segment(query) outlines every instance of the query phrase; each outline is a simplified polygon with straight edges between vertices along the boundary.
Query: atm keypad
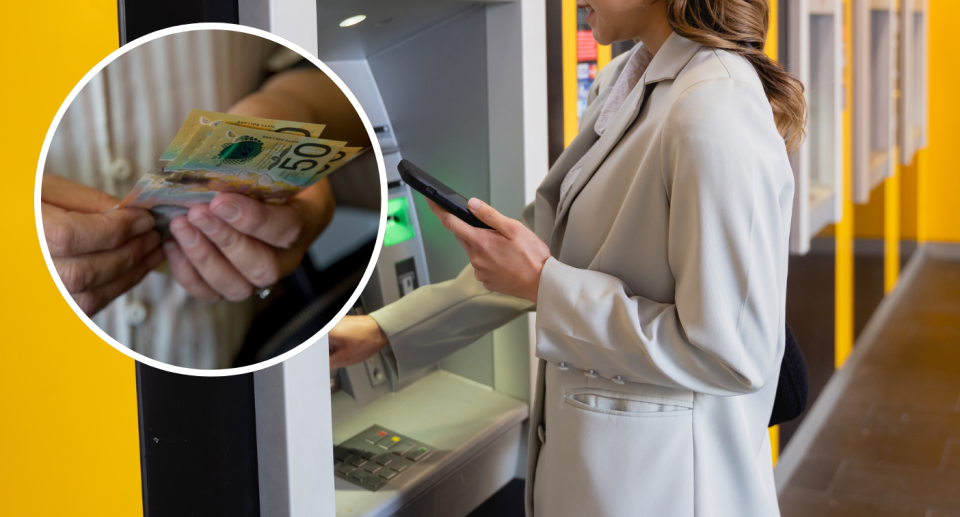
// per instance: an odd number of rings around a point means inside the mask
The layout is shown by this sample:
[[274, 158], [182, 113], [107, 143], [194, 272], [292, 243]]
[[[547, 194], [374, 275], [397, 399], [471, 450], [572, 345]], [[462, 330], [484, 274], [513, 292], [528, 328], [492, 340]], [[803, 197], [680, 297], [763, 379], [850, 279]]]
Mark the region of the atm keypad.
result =
[[376, 425], [360, 433], [334, 448], [334, 464], [336, 476], [369, 490], [376, 491], [412, 466], [420, 462], [431, 454], [435, 448]]

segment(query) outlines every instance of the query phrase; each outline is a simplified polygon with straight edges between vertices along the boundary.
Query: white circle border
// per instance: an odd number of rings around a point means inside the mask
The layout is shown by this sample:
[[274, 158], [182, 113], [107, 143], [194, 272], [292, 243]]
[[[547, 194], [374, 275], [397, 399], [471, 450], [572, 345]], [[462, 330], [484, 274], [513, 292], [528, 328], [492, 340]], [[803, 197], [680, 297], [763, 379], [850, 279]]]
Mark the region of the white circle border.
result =
[[[60, 293], [71, 308], [90, 329], [102, 339], [119, 351], [137, 361], [162, 370], [179, 374], [203, 377], [221, 377], [251, 373], [276, 365], [296, 355], [326, 336], [330, 329], [339, 322], [356, 302], [371, 277], [382, 248], [385, 230], [387, 205], [387, 185], [383, 155], [371, 122], [354, 95], [338, 76], [325, 64], [312, 54], [293, 42], [269, 32], [252, 27], [223, 23], [197, 23], [172, 27], [151, 33], [121, 47], [111, 53], [90, 70], [71, 91], [60, 107], [47, 132], [39, 157], [34, 199], [35, 219], [41, 250], [48, 269]], [[249, 34], [270, 40], [293, 50], [316, 66], [335, 82], [357, 111], [370, 138], [375, 155], [380, 179], [381, 209], [378, 231], [373, 254], [359, 284], [347, 302], [340, 310], [321, 330], [293, 349], [277, 357], [244, 367], [219, 369], [201, 369], [171, 365], [146, 356], [123, 345], [97, 326], [79, 307], [64, 285], [54, 266], [47, 246], [42, 223], [41, 196], [43, 172], [52, 139], [64, 114], [75, 98], [91, 79], [121, 55], [149, 41], [173, 34], [202, 30], [224, 30]]]

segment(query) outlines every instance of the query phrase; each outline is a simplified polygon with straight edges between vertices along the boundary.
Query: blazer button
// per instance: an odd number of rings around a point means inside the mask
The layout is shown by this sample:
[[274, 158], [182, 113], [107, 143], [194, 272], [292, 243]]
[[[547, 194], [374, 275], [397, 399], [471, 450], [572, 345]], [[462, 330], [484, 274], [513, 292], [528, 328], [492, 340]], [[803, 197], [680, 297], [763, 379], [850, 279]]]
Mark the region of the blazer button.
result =
[[584, 372], [584, 375], [589, 378], [593, 378], [594, 379], [598, 377], [598, 376], [595, 371], [596, 370], [591, 369], [589, 370]]
[[560, 362], [557, 368], [562, 371], [566, 371], [570, 369], [569, 368], [568, 364], [564, 362]]
[[625, 381], [622, 376], [622, 375], [618, 375], [611, 379], [615, 384], [621, 385], [625, 385]]

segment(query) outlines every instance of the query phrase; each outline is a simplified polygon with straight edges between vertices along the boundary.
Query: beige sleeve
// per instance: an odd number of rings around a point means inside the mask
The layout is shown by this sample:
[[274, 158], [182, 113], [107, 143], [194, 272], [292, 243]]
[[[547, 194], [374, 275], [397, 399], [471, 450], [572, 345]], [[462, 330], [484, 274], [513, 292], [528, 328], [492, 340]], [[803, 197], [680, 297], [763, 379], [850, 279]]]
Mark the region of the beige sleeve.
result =
[[[435, 363], [472, 343], [487, 333], [509, 322], [524, 312], [535, 310], [535, 305], [530, 301], [490, 291], [474, 278], [474, 268], [468, 264], [455, 279], [421, 287], [401, 299], [370, 314], [377, 322], [388, 337], [401, 379], [407, 374]], [[526, 208], [521, 220], [525, 225], [533, 226], [532, 205]]]

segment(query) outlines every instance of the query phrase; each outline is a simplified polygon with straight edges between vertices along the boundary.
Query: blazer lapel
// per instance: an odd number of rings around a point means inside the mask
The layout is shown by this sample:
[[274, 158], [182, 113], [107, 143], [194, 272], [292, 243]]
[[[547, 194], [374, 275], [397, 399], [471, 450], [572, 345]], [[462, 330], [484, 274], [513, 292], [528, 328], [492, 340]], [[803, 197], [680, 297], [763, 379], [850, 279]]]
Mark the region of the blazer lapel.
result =
[[[636, 119], [646, 101], [656, 84], [662, 81], [675, 79], [680, 72], [702, 46], [673, 33], [668, 38], [652, 60], [637, 85], [624, 102], [600, 138], [596, 142], [589, 158], [584, 165], [561, 206], [558, 208], [549, 242], [551, 254], [558, 257], [566, 225], [567, 214], [574, 200]], [[602, 110], [596, 109], [590, 128]], [[606, 90], [607, 96], [616, 82], [611, 80], [611, 84]], [[562, 176], [557, 183], [556, 193], [559, 197], [559, 186]], [[556, 199], [552, 205], [556, 207]], [[583, 135], [582, 131], [578, 138]]]
[[[591, 129], [579, 132], [572, 142], [567, 147], [550, 170], [537, 191], [537, 212], [549, 215], [543, 218], [537, 217], [536, 221], [541, 221], [546, 224], [536, 224], [535, 232], [545, 241], [553, 227], [559, 203], [560, 187], [566, 175], [570, 170], [593, 145], [598, 140], [598, 135], [593, 131], [592, 126], [599, 116], [600, 110], [594, 110], [582, 122], [582, 127]], [[598, 94], [597, 101], [605, 100], [608, 92]]]
[[612, 74], [608, 84], [601, 90], [586, 111], [580, 124], [581, 130], [571, 142], [553, 165], [537, 190], [535, 202], [535, 209], [537, 214], [544, 214], [534, 217], [534, 232], [547, 243], [553, 229], [558, 208], [560, 189], [563, 180], [570, 170], [593, 145], [599, 138], [593, 129], [602, 110], [602, 106], [605, 102], [623, 67], [621, 62], [619, 68]]

